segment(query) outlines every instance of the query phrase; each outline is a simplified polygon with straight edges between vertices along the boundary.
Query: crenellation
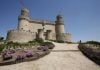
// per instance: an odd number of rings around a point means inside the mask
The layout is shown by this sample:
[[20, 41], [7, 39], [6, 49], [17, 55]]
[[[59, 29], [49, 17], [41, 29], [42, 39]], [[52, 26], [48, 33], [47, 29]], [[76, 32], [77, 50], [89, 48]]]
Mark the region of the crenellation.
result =
[[64, 25], [63, 18], [61, 15], [59, 15], [56, 17], [56, 21], [41, 20], [31, 19], [30, 18], [29, 14], [29, 10], [24, 8], [24, 9], [21, 10], [21, 13], [19, 17], [18, 18], [18, 25], [17, 30], [12, 30], [8, 31], [7, 36], [7, 41], [10, 41], [17, 42], [15, 41], [20, 42], [26, 42], [31, 41], [37, 38], [40, 38], [48, 40], [58, 40], [69, 41], [70, 43], [71, 39], [71, 34], [69, 33], [65, 33], [64, 29]]

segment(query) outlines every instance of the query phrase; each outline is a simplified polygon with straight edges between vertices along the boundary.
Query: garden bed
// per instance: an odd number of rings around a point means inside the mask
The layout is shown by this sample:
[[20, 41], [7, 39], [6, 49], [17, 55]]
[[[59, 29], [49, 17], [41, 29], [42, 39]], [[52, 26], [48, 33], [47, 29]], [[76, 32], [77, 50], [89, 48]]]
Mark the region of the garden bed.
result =
[[1, 54], [2, 58], [0, 58], [1, 59], [3, 60], [1, 61], [0, 62], [0, 66], [7, 65], [15, 64], [18, 63], [25, 62], [29, 61], [36, 60], [50, 53], [53, 48], [54, 48], [54, 44], [53, 44], [50, 42], [46, 42], [42, 43], [39, 47], [29, 48], [27, 50], [25, 49], [26, 50], [22, 49], [15, 51], [17, 50], [10, 50], [8, 49], [2, 52]]
[[95, 63], [100, 65], [100, 46], [99, 48], [97, 47], [93, 47], [93, 43], [92, 45], [90, 44], [80, 44], [78, 47], [82, 53], [90, 59], [94, 61]]

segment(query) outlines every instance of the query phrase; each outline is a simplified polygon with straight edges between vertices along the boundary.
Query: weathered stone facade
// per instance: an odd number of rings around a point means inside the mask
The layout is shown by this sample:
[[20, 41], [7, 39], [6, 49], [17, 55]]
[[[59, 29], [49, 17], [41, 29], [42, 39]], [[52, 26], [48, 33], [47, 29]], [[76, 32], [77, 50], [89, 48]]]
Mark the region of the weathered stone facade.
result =
[[40, 38], [48, 40], [61, 40], [71, 42], [71, 34], [67, 33], [65, 33], [64, 29], [64, 25], [63, 20], [61, 15], [59, 15], [56, 17], [56, 21], [55, 22], [53, 21], [54, 22], [43, 20], [31, 20], [29, 16], [29, 10], [25, 8], [21, 10], [21, 13], [18, 18], [18, 25], [17, 30], [12, 30], [8, 31], [7, 37], [7, 41], [22, 42], [26, 42], [31, 41], [37, 38]]

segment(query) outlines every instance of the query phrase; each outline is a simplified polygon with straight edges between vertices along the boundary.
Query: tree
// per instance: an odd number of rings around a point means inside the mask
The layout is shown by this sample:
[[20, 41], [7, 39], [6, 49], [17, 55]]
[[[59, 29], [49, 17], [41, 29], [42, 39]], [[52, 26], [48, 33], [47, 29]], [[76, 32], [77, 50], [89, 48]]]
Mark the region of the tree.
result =
[[3, 41], [4, 39], [4, 37], [0, 37], [0, 41]]

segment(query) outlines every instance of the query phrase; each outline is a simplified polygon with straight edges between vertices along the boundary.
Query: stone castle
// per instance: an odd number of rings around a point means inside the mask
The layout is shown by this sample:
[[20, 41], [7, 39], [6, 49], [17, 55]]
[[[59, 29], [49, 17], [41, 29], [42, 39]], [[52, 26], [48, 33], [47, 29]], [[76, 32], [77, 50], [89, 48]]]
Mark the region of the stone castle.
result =
[[21, 13], [18, 18], [18, 26], [16, 30], [10, 30], [8, 31], [6, 40], [8, 41], [19, 42], [26, 42], [31, 41], [38, 38], [41, 38], [45, 40], [61, 40], [71, 42], [71, 34], [67, 33], [65, 33], [64, 28], [64, 24], [63, 19], [61, 15], [59, 15], [56, 17], [56, 21], [53, 22], [44, 20], [31, 20], [29, 16], [29, 10], [25, 8], [24, 7], [21, 11]]

